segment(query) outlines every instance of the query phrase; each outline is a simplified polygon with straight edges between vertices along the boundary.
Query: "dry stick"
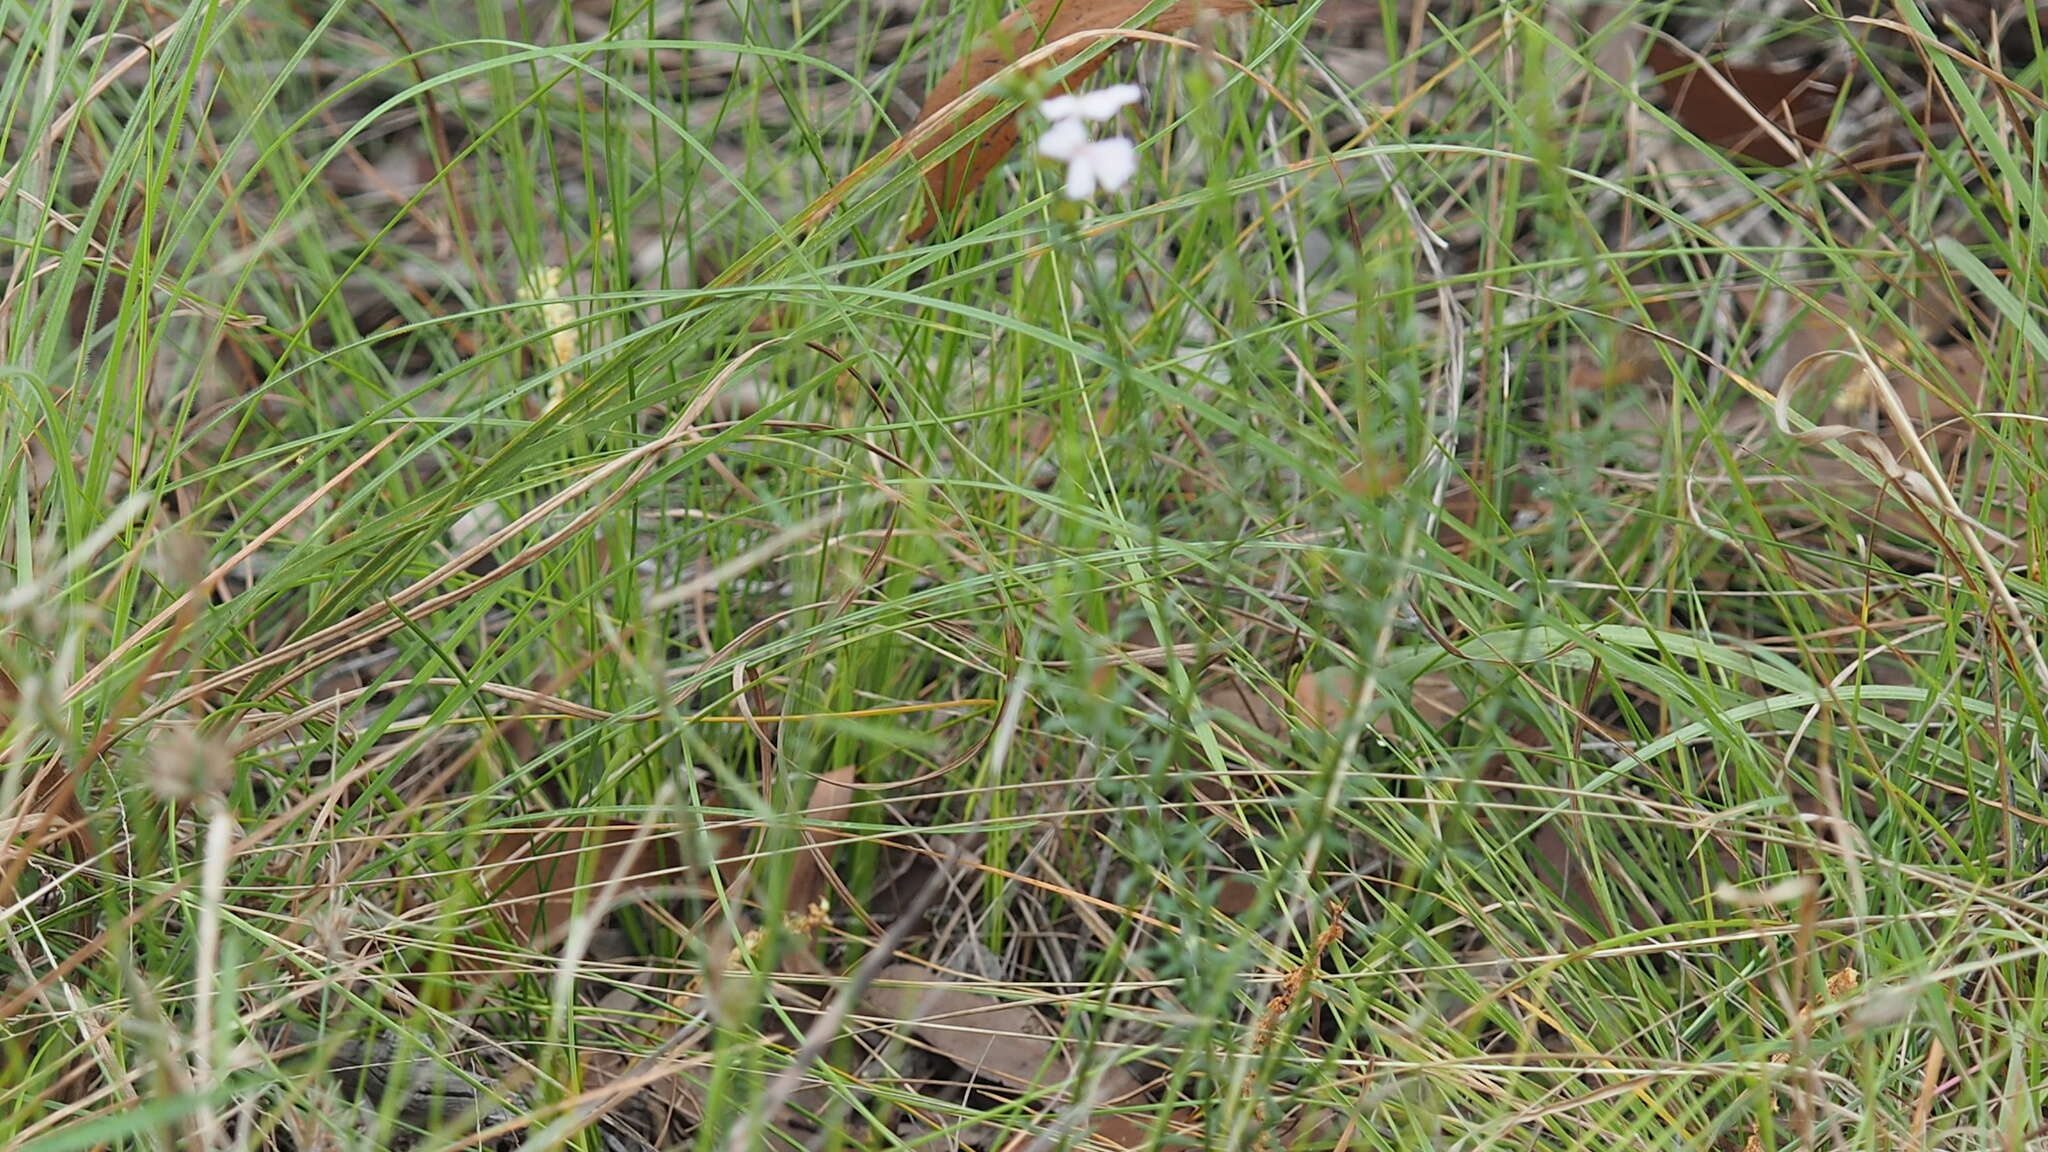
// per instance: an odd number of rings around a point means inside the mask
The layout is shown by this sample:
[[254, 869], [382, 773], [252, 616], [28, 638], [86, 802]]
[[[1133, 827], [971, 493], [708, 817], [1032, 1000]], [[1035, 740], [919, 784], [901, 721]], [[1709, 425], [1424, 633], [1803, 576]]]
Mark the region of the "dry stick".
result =
[[1792, 1021], [1788, 1051], [1796, 1086], [1793, 1091], [1793, 1127], [1804, 1150], [1814, 1152], [1817, 1116], [1815, 1102], [1821, 1093], [1820, 1064], [1814, 1060], [1812, 1050], [1813, 1017], [1804, 1007], [1809, 1003], [1809, 961], [1815, 951], [1816, 925], [1818, 921], [1820, 883], [1808, 882], [1800, 900], [1792, 951], [1793, 957], [1790, 1002]]
[[206, 1148], [223, 1146], [221, 1120], [211, 1094], [215, 1087], [215, 1047], [216, 983], [220, 976], [222, 907], [225, 902], [226, 872], [230, 857], [231, 817], [218, 796], [211, 801], [206, 834], [197, 929], [198, 934], [190, 1044], [191, 1078], [203, 1096], [196, 1124]]

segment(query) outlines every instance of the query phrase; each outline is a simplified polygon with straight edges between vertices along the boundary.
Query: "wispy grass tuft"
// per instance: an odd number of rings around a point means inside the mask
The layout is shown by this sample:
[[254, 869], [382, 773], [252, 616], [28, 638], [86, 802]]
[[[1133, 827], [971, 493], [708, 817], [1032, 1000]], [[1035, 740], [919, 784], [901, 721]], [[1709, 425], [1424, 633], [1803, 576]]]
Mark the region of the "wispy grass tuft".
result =
[[[0, 1147], [392, 1148], [2026, 1148], [2043, 1139], [2042, 693], [2032, 494], [2043, 478], [2038, 61], [1948, 10], [1774, 17], [1635, 4], [1587, 26], [1545, 5], [1286, 5], [1118, 53], [1100, 77], [1143, 83], [1133, 187], [1079, 208], [1026, 144], [972, 198], [961, 229], [901, 243], [918, 172], [886, 162], [930, 81], [1005, 13], [995, 3], [0, 4]], [[1825, 147], [1789, 166], [1744, 163], [1640, 61], [1654, 37], [1704, 52], [1716, 33], [1744, 67], [1798, 68], [1833, 86]]]

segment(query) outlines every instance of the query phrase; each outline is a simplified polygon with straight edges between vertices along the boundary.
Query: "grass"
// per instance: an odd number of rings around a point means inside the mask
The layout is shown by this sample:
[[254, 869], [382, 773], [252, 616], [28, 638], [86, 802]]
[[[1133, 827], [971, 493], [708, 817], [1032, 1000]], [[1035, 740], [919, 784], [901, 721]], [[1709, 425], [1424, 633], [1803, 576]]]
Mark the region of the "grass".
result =
[[2038, 65], [2024, 24], [1995, 48], [1939, 13], [1722, 17], [1753, 59], [1827, 59], [1840, 80], [1833, 158], [1764, 168], [1704, 145], [1611, 56], [1663, 20], [1681, 42], [1716, 16], [1639, 4], [1590, 33], [1541, 5], [1281, 8], [1188, 34], [1243, 68], [1170, 44], [1120, 54], [1102, 75], [1144, 82], [1133, 189], [1073, 212], [1027, 149], [996, 170], [956, 232], [899, 245], [916, 171], [880, 162], [930, 81], [1003, 6], [862, 0], [804, 5], [0, 4], [0, 561], [0, 1147], [1350, 1148], [2020, 1149], [2048, 1139], [2039, 639], [2033, 495], [2043, 479]]

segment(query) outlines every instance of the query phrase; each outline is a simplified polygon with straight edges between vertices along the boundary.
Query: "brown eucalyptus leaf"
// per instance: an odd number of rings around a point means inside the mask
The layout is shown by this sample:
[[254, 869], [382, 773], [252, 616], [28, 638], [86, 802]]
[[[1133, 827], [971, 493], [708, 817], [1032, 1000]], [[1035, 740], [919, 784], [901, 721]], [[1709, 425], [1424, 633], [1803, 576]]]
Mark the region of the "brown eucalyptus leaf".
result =
[[1206, 708], [1234, 716], [1251, 728], [1273, 737], [1284, 737], [1288, 730], [1287, 720], [1259, 687], [1243, 677], [1233, 673], [1202, 689], [1199, 697]]
[[1294, 700], [1297, 713], [1304, 719], [1326, 729], [1340, 728], [1348, 717], [1358, 689], [1358, 679], [1354, 672], [1341, 666], [1306, 672], [1295, 687]]
[[831, 856], [837, 837], [814, 826], [820, 823], [837, 823], [846, 820], [852, 808], [854, 793], [852, 786], [857, 770], [852, 766], [845, 766], [819, 775], [805, 812], [804, 847], [792, 866], [785, 910], [790, 915], [803, 916], [824, 894], [827, 876], [831, 870]]
[[1697, 60], [1667, 43], [1653, 40], [1647, 51], [1648, 66], [1662, 77], [1662, 104], [1674, 120], [1703, 141], [1759, 163], [1784, 167], [1802, 158], [1788, 151], [1780, 136], [1809, 151], [1822, 145], [1835, 104], [1835, 88], [1806, 71], [1712, 63], [1725, 85], [1705, 73]]
[[[1341, 727], [1348, 717], [1360, 686], [1358, 674], [1347, 667], [1330, 667], [1303, 674], [1294, 692], [1296, 711], [1307, 721], [1328, 729]], [[1468, 701], [1464, 693], [1446, 673], [1429, 672], [1418, 676], [1409, 687], [1410, 703], [1422, 721], [1439, 728], [1464, 711]], [[1373, 722], [1374, 729], [1383, 735], [1392, 735], [1395, 729], [1394, 710], [1383, 709]], [[1394, 690], [1394, 686], [1382, 685], [1382, 692]]]
[[[946, 107], [982, 83], [995, 77], [1033, 50], [1082, 32], [1132, 28], [1153, 0], [1034, 0], [976, 41], [963, 58], [933, 84], [921, 108], [913, 131], [921, 135], [912, 152], [922, 161], [946, 147], [954, 135], [980, 119], [999, 104], [995, 98], [977, 99], [950, 111]], [[924, 213], [909, 229], [907, 238], [913, 242], [927, 234], [940, 217], [953, 217], [961, 204], [1013, 150], [1020, 135], [1015, 113], [990, 124], [975, 140], [924, 169], [928, 198]], [[1183, 30], [1205, 16], [1226, 17], [1255, 9], [1263, 0], [1177, 0], [1144, 26], [1154, 32], [1170, 33]], [[1064, 66], [1091, 49], [1093, 41], [1068, 45], [1033, 65], [1033, 73]], [[1105, 52], [1075, 67], [1063, 80], [1062, 91], [1084, 84], [1109, 58]]]
[[1427, 672], [1417, 677], [1410, 687], [1410, 704], [1424, 723], [1440, 728], [1464, 712], [1470, 700], [1447, 673]]
[[[863, 1000], [870, 1014], [904, 1022], [928, 1045], [972, 1076], [1023, 1091], [1068, 1084], [1074, 1078], [1074, 1065], [1054, 1027], [1034, 1009], [951, 983], [947, 975], [916, 963], [900, 962], [884, 969]], [[1106, 1104], [1135, 1099], [1144, 1088], [1130, 1072], [1113, 1066], [1101, 1072], [1094, 1096]]]
[[600, 1092], [619, 1084], [620, 1102], [613, 1110], [646, 1136], [657, 1147], [666, 1147], [695, 1131], [705, 1115], [701, 1058], [663, 1058], [647, 1067], [627, 1052], [587, 1045], [578, 1051], [586, 1091]]
[[580, 903], [586, 909], [616, 880], [615, 895], [622, 898], [675, 882], [682, 861], [678, 848], [668, 837], [656, 834], [642, 835], [632, 826], [579, 827], [511, 830], [496, 834], [478, 867], [478, 878], [490, 906], [509, 926], [542, 936], [564, 930]]

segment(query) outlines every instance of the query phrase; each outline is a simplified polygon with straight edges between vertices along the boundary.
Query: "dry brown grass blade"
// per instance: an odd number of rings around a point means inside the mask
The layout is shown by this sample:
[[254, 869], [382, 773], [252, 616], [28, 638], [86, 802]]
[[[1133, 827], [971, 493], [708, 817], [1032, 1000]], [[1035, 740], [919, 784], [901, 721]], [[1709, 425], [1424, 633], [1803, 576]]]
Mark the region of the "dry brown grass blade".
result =
[[[2026, 611], [2013, 595], [2003, 576], [2007, 566], [1990, 553], [1991, 543], [2009, 552], [2017, 550], [2020, 544], [1970, 515], [1950, 488], [1933, 480], [1945, 474], [1883, 368], [1852, 332], [1852, 350], [1816, 353], [1793, 367], [1780, 387], [1772, 412], [1778, 431], [1807, 446], [1838, 443], [1865, 457], [1884, 477], [1917, 504], [1931, 526], [1944, 521], [1955, 526], [1964, 549], [1977, 566], [1977, 575], [2011, 624], [2018, 649], [2012, 655], [2025, 658], [2027, 668], [2039, 682], [2048, 682], [2048, 656], [2035, 636]], [[1861, 367], [1861, 383], [1874, 395], [1899, 432], [1904, 459], [1869, 430], [1840, 424], [1821, 425], [1802, 430], [1792, 427], [1789, 400], [1799, 382], [1816, 366], [1838, 357]]]
[[[919, 138], [912, 150], [921, 161], [947, 145], [955, 134], [988, 114], [1000, 102], [994, 97], [962, 100], [968, 93], [1011, 68], [1031, 50], [1093, 31], [1107, 32], [1140, 27], [1155, 32], [1175, 32], [1192, 26], [1199, 17], [1227, 17], [1262, 7], [1264, 0], [1177, 0], [1148, 21], [1142, 19], [1155, 0], [1035, 0], [976, 41], [964, 57], [934, 83], [921, 107], [913, 132]], [[924, 214], [909, 227], [906, 238], [914, 242], [926, 235], [941, 217], [952, 218], [962, 203], [1012, 151], [1020, 137], [1015, 113], [997, 120], [971, 142], [925, 169], [927, 197]], [[1106, 51], [1075, 63], [1095, 42], [1082, 38], [1035, 63], [1030, 70], [1036, 72], [1074, 64], [1059, 86], [1064, 90], [1083, 83], [1109, 59]]]
[[123, 662], [135, 649], [153, 641], [162, 642], [159, 631], [211, 596], [214, 589], [241, 565], [350, 481], [404, 434], [404, 427], [394, 429], [310, 491], [289, 510], [254, 535], [248, 542], [213, 568], [204, 577], [134, 631], [66, 688], [63, 703], [71, 704]]
[[[77, 806], [76, 786], [86, 768], [98, 762], [121, 728], [116, 719], [133, 712], [149, 679], [167, 661], [179, 638], [196, 620], [206, 597], [229, 572], [362, 469], [399, 438], [403, 430], [395, 430], [360, 454], [224, 562], [203, 577], [67, 687], [62, 701], [69, 705], [126, 656], [149, 642], [157, 645], [144, 670], [123, 693], [82, 756], [63, 763], [55, 762], [32, 773], [15, 815], [42, 811], [42, 821], [13, 856], [0, 851], [0, 891], [11, 891], [29, 856], [61, 838], [72, 841], [82, 852], [91, 853], [90, 830]], [[17, 821], [10, 834], [28, 831]], [[12, 756], [12, 748], [0, 752]]]

